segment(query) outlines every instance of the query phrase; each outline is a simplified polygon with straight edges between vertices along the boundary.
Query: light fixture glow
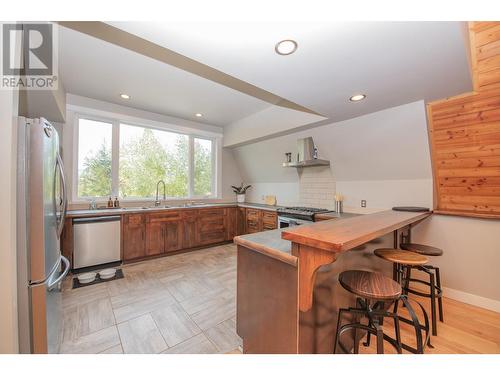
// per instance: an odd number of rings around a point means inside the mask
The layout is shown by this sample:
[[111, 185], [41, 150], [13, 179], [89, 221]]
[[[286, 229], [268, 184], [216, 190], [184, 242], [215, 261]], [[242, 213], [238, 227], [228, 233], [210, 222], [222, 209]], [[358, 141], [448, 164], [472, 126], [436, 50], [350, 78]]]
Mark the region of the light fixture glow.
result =
[[121, 95], [120, 93], [120, 97], [123, 99], [127, 99], [126, 100], [130, 99], [130, 96], [127, 94], [122, 93]]
[[283, 40], [279, 42], [275, 45], [275, 52], [281, 55], [289, 55], [293, 53], [297, 50], [298, 46], [297, 42], [293, 40], [287, 39], [288, 40]]
[[361, 101], [362, 100], [366, 98], [366, 95], [364, 94], [357, 94], [352, 96], [351, 96], [349, 100], [353, 102]]
[[204, 116], [200, 113], [196, 113], [195, 116], [197, 117], [201, 117]]

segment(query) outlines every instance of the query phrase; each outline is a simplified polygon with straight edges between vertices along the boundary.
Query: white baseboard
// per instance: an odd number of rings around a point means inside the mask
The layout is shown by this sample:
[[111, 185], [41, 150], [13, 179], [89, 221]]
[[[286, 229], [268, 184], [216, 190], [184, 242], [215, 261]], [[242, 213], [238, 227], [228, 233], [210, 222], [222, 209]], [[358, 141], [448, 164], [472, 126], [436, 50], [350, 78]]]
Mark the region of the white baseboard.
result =
[[449, 288], [443, 287], [443, 295], [448, 298], [476, 306], [497, 312], [500, 312], [500, 301], [480, 296]]

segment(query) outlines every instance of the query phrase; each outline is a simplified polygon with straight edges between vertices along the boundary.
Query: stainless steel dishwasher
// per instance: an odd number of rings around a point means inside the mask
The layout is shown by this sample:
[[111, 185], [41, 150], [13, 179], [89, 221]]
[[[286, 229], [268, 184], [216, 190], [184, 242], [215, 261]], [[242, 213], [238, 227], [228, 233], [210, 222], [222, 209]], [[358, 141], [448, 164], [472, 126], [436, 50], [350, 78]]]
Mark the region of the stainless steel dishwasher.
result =
[[73, 257], [73, 268], [76, 269], [108, 263], [120, 261], [120, 216], [98, 216], [100, 217], [78, 218], [73, 219], [74, 252]]

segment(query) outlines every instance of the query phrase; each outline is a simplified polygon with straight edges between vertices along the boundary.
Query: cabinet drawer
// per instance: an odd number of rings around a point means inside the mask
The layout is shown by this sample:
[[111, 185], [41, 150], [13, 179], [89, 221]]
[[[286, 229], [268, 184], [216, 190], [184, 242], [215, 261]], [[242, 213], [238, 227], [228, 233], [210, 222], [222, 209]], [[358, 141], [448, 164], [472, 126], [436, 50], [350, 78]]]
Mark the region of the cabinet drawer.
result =
[[180, 212], [178, 211], [170, 211], [168, 212], [157, 213], [149, 214], [147, 217], [147, 222], [150, 223], [169, 221], [181, 220]]
[[262, 211], [255, 209], [251, 209], [247, 208], [246, 210], [246, 214], [247, 220], [258, 221], [260, 216], [260, 212]]
[[124, 224], [131, 226], [136, 226], [144, 224], [144, 215], [142, 214], [130, 214], [125, 216]]
[[263, 213], [263, 229], [266, 230], [272, 230], [277, 228], [277, 215], [275, 212], [265, 211]]
[[247, 221], [247, 233], [255, 233], [260, 231], [259, 224], [252, 221]]
[[213, 208], [209, 209], [200, 209], [198, 213], [200, 217], [206, 217], [221, 216], [225, 216], [226, 214], [226, 209], [224, 208]]
[[181, 211], [181, 215], [182, 219], [192, 220], [196, 219], [198, 215], [196, 210], [183, 210], [185, 211]]

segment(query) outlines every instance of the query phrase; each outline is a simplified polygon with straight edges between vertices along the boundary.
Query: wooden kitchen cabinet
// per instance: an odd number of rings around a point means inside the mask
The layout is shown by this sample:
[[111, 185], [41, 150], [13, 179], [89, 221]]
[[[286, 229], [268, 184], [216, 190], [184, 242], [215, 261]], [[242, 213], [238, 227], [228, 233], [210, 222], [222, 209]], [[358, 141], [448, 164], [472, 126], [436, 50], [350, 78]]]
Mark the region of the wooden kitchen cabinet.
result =
[[237, 235], [238, 219], [238, 209], [237, 207], [227, 208], [227, 215], [226, 236], [226, 240], [229, 241], [233, 240], [233, 238]]
[[196, 232], [198, 245], [206, 245], [216, 243], [224, 242], [226, 238], [226, 208], [211, 208], [209, 209], [200, 209], [198, 213]]
[[197, 210], [186, 210], [181, 213], [182, 221], [183, 225], [182, 236], [182, 248], [187, 249], [192, 248], [197, 246], [196, 226], [197, 216]]
[[237, 235], [244, 235], [246, 232], [246, 209], [242, 207], [238, 207], [237, 210]]
[[122, 229], [123, 227], [122, 236], [123, 260], [130, 260], [144, 257], [146, 254], [145, 250], [146, 248], [145, 234], [146, 230], [145, 219], [143, 214], [131, 214], [129, 215], [124, 215]]
[[165, 252], [176, 251], [182, 249], [183, 229], [183, 223], [180, 221], [169, 221], [164, 223], [164, 231], [165, 245], [164, 250]]
[[277, 229], [277, 213], [272, 211], [262, 211], [262, 230], [272, 230]]
[[250, 234], [262, 231], [262, 210], [250, 208], [246, 208], [246, 233]]
[[165, 246], [164, 225], [160, 222], [158, 223], [148, 223], [146, 226], [146, 252], [145, 250], [147, 256], [158, 255], [164, 252]]
[[[124, 213], [122, 219], [122, 260], [126, 262], [138, 260], [181, 250], [224, 243], [232, 240], [235, 236], [267, 230], [277, 229], [277, 216], [276, 212], [254, 208], [234, 207], [210, 207], [212, 208], [170, 210], [156, 211], [144, 213]], [[72, 260], [73, 251], [72, 218], [68, 218], [66, 223], [61, 242], [63, 254]]]
[[166, 252], [179, 250], [182, 249], [183, 237], [183, 233], [182, 218], [179, 211], [167, 211], [169, 212], [156, 213], [147, 215], [146, 234], [146, 255], [148, 256], [159, 255]]

